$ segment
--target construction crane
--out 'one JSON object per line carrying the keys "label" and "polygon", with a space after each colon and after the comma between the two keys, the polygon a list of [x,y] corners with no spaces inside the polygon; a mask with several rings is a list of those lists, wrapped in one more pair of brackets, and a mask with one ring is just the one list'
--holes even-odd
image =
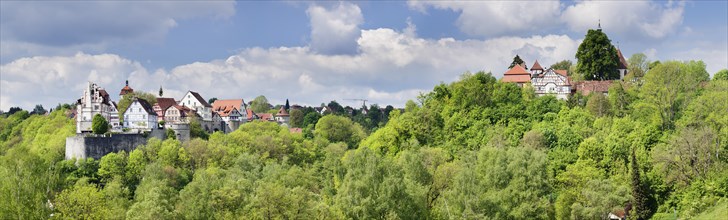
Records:
{"label": "construction crane", "polygon": [[354,99],[345,99],[343,100],[357,101],[361,101],[364,107],[366,107],[366,102],[370,100],[356,98]]}

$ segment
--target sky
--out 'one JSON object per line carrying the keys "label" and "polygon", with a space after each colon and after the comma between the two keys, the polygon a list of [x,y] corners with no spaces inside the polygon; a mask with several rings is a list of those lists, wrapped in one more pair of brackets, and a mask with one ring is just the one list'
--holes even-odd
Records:
{"label": "sky", "polygon": [[118,93],[127,79],[133,89],[157,94],[160,87],[164,88],[164,96],[179,99],[189,90],[198,92],[205,98],[231,99],[242,98],[247,101],[264,94],[272,104],[283,104],[287,98],[293,104],[317,106],[335,100],[343,105],[360,106],[361,102],[348,99],[368,99],[367,104],[403,106],[407,100],[416,100],[419,94],[429,92],[436,84],[453,82],[466,72],[487,71],[500,79],[517,53],[529,66],[536,60],[545,67],[562,60],[576,61],[574,56],[588,29],[601,28],[628,59],[634,53],[643,53],[651,60],[703,60],[710,75],[728,67],[728,1],[372,1],[339,2],[265,1],[216,1],[202,2],[180,1],[0,1],[0,111],[16,106],[31,110],[37,103],[49,108],[61,103],[72,103],[80,97],[87,82],[94,82],[108,90],[113,100],[119,100]]}

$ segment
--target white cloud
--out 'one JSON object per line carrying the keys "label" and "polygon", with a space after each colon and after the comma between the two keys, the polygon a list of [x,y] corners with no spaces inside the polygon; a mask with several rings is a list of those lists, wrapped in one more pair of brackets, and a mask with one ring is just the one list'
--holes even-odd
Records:
{"label": "white cloud", "polygon": [[561,8],[559,1],[409,1],[408,4],[413,9],[425,12],[427,7],[450,10],[461,13],[456,23],[461,31],[471,35],[492,37],[502,36],[510,34],[517,34],[525,32],[536,32],[543,29],[551,28],[555,25],[560,23],[559,19]]}
{"label": "white cloud", "polygon": [[[169,70],[148,71],[139,63],[114,55],[91,55],[82,53],[67,57],[36,57],[19,59],[2,66],[2,99],[0,110],[19,105],[27,109],[38,103],[50,105],[75,101],[81,93],[82,87],[87,80],[93,80],[108,90],[116,101],[124,80],[129,79],[131,88],[156,94],[161,84],[164,88],[165,96],[178,98],[187,90],[199,91],[205,98],[242,98],[249,100],[259,95],[266,95],[273,103],[282,103],[288,98],[292,103],[311,105],[337,100],[346,105],[358,106],[357,102],[347,102],[343,99],[356,98],[368,99],[371,104],[403,106],[408,99],[415,99],[420,91],[430,91],[435,84],[456,80],[463,72],[490,71],[499,79],[517,52],[530,64],[537,58],[544,66],[573,56],[580,41],[561,35],[535,36],[527,38],[506,37],[489,40],[456,40],[448,38],[433,40],[418,38],[402,31],[383,29],[364,30],[357,42],[359,53],[354,55],[323,55],[307,47],[249,48],[225,59],[194,63],[178,66]],[[33,88],[29,93],[23,91]]]}
{"label": "white cloud", "polygon": [[346,2],[342,2],[331,8],[327,8],[316,5],[311,5],[306,11],[310,19],[311,31],[311,41],[310,46],[315,51],[324,54],[350,54],[356,52],[356,40],[359,36],[360,32],[359,25],[363,23],[363,16],[359,7],[354,4]]}
{"label": "white cloud", "polygon": [[[79,53],[73,56],[65,57],[35,57],[19,59],[4,65],[0,66],[0,99],[1,109],[5,110],[13,106],[21,106],[26,109],[38,104],[43,104],[46,108],[53,107],[59,103],[70,103],[79,98],[84,86],[87,81],[93,81],[107,87],[120,88],[129,74],[137,74],[146,75],[146,70],[140,64],[112,54],[91,55]],[[113,95],[119,90],[113,89],[108,91]]]}
{"label": "white cloud", "polygon": [[600,21],[604,30],[610,33],[614,33],[625,38],[634,37],[645,37],[655,39],[663,38],[672,33],[682,24],[684,7],[684,3],[673,4],[672,2],[668,2],[663,5],[657,2],[639,1],[582,1],[570,6],[565,9],[561,18],[571,30],[575,32],[584,33],[589,29],[594,29]]}
{"label": "white cloud", "polygon": [[2,56],[7,57],[33,56],[37,54],[50,55],[58,54],[67,55],[79,50],[100,52],[111,44],[131,44],[143,42],[156,42],[164,38],[170,29],[174,28],[180,20],[204,17],[211,18],[227,18],[235,14],[234,1],[194,2],[178,2],[158,1],[148,2],[106,1],[57,1],[45,2],[23,1],[0,1],[0,37],[2,44]]}

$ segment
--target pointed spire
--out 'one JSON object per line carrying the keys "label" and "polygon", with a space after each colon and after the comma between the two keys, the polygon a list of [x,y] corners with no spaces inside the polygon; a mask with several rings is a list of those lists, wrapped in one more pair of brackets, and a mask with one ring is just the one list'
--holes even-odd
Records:
{"label": "pointed spire", "polygon": [[603,29],[601,28],[600,19],[598,19],[598,30],[599,30]]}
{"label": "pointed spire", "polygon": [[159,93],[159,97],[162,97],[163,95],[163,90],[161,84],[160,86]]}

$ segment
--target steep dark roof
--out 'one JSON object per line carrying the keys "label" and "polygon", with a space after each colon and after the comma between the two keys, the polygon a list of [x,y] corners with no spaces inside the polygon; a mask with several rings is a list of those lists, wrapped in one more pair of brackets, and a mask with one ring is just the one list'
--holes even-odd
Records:
{"label": "steep dark roof", "polygon": [[628,68],[628,64],[623,55],[621,51],[622,50],[617,49],[619,60],[618,69],[626,69]]}
{"label": "steep dark roof", "polygon": [[163,98],[159,97],[158,99],[157,97],[157,104],[155,105],[158,105],[162,111],[166,111],[170,106],[173,106],[177,104],[177,102],[173,99],[175,98]]}
{"label": "steep dark roof", "polygon": [[193,91],[189,91],[198,101],[199,102],[204,106],[207,107],[212,107],[207,101],[203,99],[199,93]]}
{"label": "steep dark roof", "polygon": [[[152,105],[149,104],[146,100],[137,98],[134,98],[134,101],[136,101],[140,103],[140,104],[147,113],[151,115],[157,115],[155,111],[153,110]],[[128,111],[128,108],[127,109]]]}

